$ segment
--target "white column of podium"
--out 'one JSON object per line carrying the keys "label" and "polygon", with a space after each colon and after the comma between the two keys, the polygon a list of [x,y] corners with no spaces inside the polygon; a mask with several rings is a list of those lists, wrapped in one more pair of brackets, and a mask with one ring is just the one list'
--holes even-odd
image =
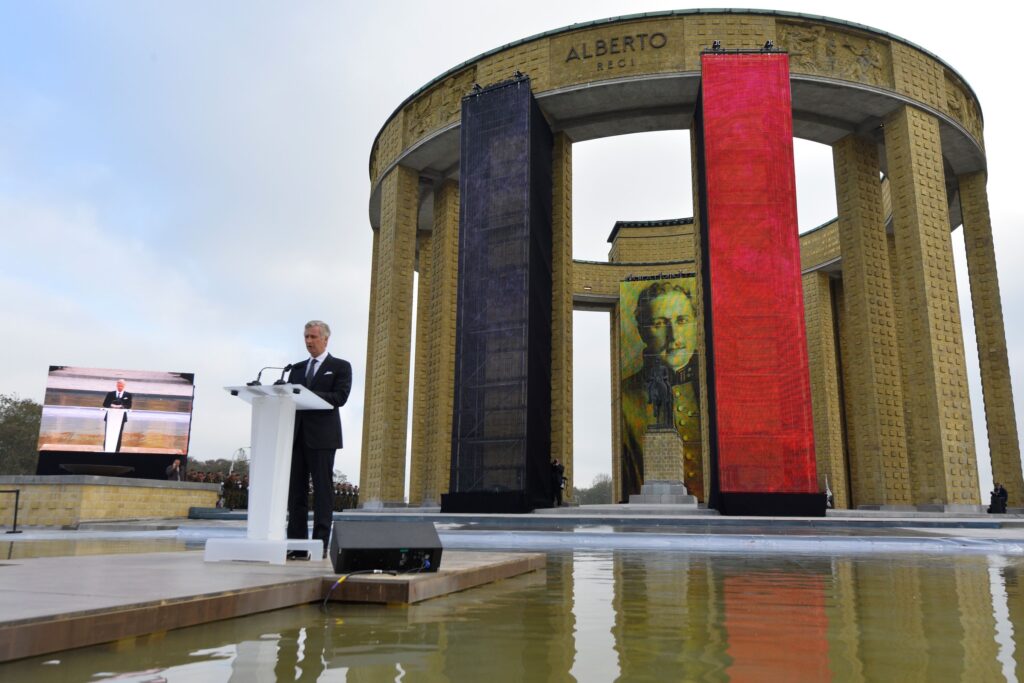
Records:
{"label": "white column of podium", "polygon": [[284,565],[288,550],[306,550],[314,558],[319,558],[324,546],[320,539],[292,540],[286,539],[286,512],[296,409],[322,409],[332,407],[303,386],[287,385],[228,387],[229,392],[252,404],[251,447],[248,506],[247,538],[211,538],[206,541],[204,559],[209,562],[228,560],[263,562]]}
{"label": "white column of podium", "polygon": [[105,412],[105,422],[104,451],[110,453],[118,452],[118,446],[124,424],[127,418],[128,410],[120,408],[102,408]]}

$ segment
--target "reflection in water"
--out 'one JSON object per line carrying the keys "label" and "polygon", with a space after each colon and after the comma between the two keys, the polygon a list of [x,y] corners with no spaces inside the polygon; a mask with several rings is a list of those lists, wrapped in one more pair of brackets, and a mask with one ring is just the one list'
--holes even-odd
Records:
{"label": "reflection in water", "polygon": [[[728,643],[727,653],[731,661],[728,672],[732,681],[784,680],[791,681],[829,681],[831,677],[828,661],[827,620],[825,612],[825,581],[822,575],[810,572],[796,576],[782,572],[728,573],[721,582],[724,605],[724,632]],[[771,620],[766,622],[764,615],[772,615]]]}
{"label": "reflection in water", "polygon": [[577,551],[550,554],[548,569],[409,607],[332,604],[326,613],[312,605],[1,665],[0,680],[39,678],[77,680],[118,676],[120,680],[299,681],[600,681],[875,681],[1016,680],[1024,647],[1012,625],[1024,622],[1020,559],[976,556],[792,557]]}

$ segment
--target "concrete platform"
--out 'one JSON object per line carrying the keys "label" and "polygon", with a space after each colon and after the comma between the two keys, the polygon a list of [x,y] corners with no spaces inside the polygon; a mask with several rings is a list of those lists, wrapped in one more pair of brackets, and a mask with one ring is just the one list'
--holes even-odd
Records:
{"label": "concrete platform", "polygon": [[[201,552],[172,552],[144,554],[48,557],[0,562],[0,662],[54,652],[323,600],[338,578],[328,560],[290,562],[284,567],[250,563],[204,563]],[[332,602],[413,603],[544,568],[546,556],[538,553],[472,552],[444,550],[440,571],[432,574],[382,575],[357,575],[347,579],[330,594]]]}

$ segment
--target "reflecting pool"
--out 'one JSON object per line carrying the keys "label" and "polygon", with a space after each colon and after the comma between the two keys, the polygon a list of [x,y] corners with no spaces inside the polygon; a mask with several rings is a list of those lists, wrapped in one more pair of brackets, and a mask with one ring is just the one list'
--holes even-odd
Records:
{"label": "reflecting pool", "polygon": [[239,681],[737,681],[1015,681],[1024,656],[1024,643],[1015,624],[1024,625],[1024,594],[1020,582],[1024,558],[976,555],[863,555],[830,557],[587,550],[549,553],[546,570],[411,606],[311,605],[0,665],[0,680]]}

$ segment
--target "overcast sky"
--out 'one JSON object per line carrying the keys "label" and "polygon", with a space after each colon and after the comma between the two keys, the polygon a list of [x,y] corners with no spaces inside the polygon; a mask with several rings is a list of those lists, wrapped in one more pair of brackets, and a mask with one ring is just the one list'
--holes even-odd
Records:
{"label": "overcast sky", "polygon": [[[200,459],[227,457],[249,441],[248,408],[221,388],[249,380],[260,367],[303,359],[302,324],[319,317],[333,325],[330,351],[353,362],[356,386],[342,411],[346,445],[336,466],[358,481],[370,264],[368,155],[377,130],[406,96],[451,67],[499,45],[565,25],[643,11],[683,8],[672,2],[385,2],[0,2],[0,331],[0,392],[42,400],[49,364],[195,372],[197,386],[190,455]],[[1016,21],[993,3],[745,2],[744,6],[820,14],[865,24],[901,36],[937,54],[965,78],[982,101],[990,176],[989,191],[1015,394],[1023,396],[1024,269],[1013,267],[1012,254],[1024,252],[1017,164],[1022,152]],[[574,257],[605,259],[613,221],[691,216],[687,133],[679,131],[586,142],[574,147]],[[610,471],[608,315],[576,312],[575,429],[577,486]],[[830,151],[820,145],[797,142],[800,229],[820,225],[835,215]],[[991,484],[960,230],[954,234],[983,491]]]}

